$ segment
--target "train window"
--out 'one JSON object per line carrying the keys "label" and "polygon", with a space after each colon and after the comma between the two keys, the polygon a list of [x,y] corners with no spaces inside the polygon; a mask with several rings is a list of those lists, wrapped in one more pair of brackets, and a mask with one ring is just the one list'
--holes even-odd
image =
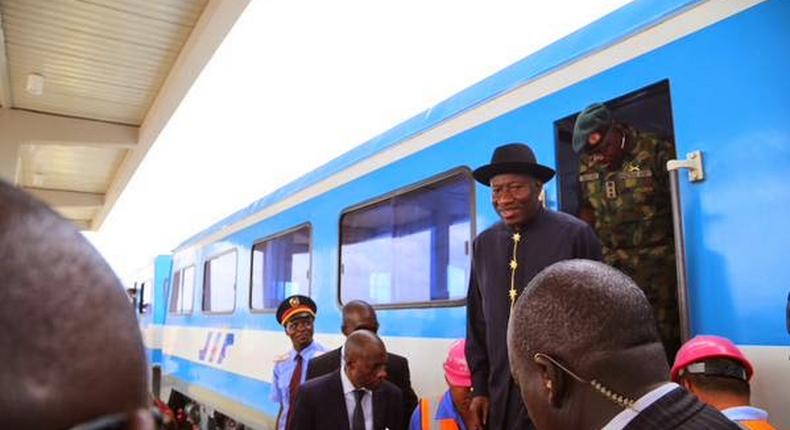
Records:
{"label": "train window", "polygon": [[311,227],[307,225],[255,244],[252,251],[252,266],[250,300],[249,304],[251,309],[258,310],[274,310],[284,298],[294,294],[309,295],[310,283],[310,241]]}
{"label": "train window", "polygon": [[473,182],[467,169],[379,200],[373,203],[344,213],[341,218],[340,299],[342,303],[355,299],[360,299],[379,306],[397,306],[454,301],[465,298],[469,274],[469,246],[473,233],[471,218]]}
{"label": "train window", "polygon": [[236,279],[236,265],[237,255],[235,250],[215,257],[205,262],[203,282],[203,291],[202,310],[207,312],[218,313],[232,312],[235,307]]}
{"label": "train window", "polygon": [[191,313],[193,309],[195,277],[195,270],[194,266],[189,266],[183,270],[182,279],[182,313]]}
{"label": "train window", "polygon": [[184,314],[191,313],[193,308],[194,288],[194,266],[190,266],[174,272],[171,284],[170,300],[169,305],[169,311],[172,313]]}

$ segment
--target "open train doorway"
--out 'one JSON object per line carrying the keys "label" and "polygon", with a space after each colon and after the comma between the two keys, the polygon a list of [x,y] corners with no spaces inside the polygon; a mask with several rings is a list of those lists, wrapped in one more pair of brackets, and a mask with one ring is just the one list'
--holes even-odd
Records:
{"label": "open train doorway", "polygon": [[[671,201],[666,161],[676,158],[670,98],[669,81],[663,81],[611,100],[590,100],[579,108],[599,103],[555,122],[555,128],[560,210],[581,218],[592,226],[602,243],[605,262],[629,275],[644,291],[652,305],[664,347],[671,362],[681,342]],[[578,137],[574,139],[574,128],[578,119],[580,127],[576,130]]]}

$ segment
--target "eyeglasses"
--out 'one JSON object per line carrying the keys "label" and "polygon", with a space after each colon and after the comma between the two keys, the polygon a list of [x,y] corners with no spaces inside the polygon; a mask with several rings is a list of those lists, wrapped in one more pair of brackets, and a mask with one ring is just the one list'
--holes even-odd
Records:
{"label": "eyeglasses", "polygon": [[[130,414],[126,413],[105,415],[77,425],[70,428],[69,430],[125,430],[129,428],[129,424]],[[158,430],[164,429],[164,424],[161,412],[155,408],[149,408],[148,411],[150,413],[155,424],[154,428]]]}
{"label": "eyeglasses", "polygon": [[595,379],[587,380],[577,375],[566,367],[559,363],[559,361],[548,355],[543,353],[536,353],[533,358],[534,362],[538,362],[538,359],[542,358],[549,361],[572,377],[574,379],[583,384],[589,385],[597,392],[620,406],[624,408],[631,409],[639,412],[634,406],[635,400],[625,396],[616,393]]}

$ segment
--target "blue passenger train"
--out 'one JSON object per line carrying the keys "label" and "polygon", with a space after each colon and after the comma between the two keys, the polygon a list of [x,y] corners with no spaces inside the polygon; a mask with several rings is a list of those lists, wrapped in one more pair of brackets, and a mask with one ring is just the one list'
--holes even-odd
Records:
{"label": "blue passenger train", "polygon": [[675,141],[676,153],[675,229],[682,335],[715,334],[733,339],[754,362],[753,401],[768,410],[778,428],[790,428],[790,331],[788,285],[790,263],[785,253],[790,237],[787,220],[790,215],[790,2],[783,0],[637,0],[401,124],[188,239],[169,256],[161,256],[137,284],[143,288],[138,307],[156,389],[197,406],[204,418],[224,415],[253,428],[272,428],[279,406],[268,401],[274,358],[290,348],[289,341],[273,315],[279,300],[293,293],[308,294],[317,301],[316,340],[330,348],[340,344],[340,306],[355,297],[375,304],[387,348],[410,359],[414,388],[420,396],[437,398],[445,388],[440,364],[449,343],[465,336],[465,303],[471,243],[476,234],[499,220],[490,203],[489,189],[473,182],[470,169],[487,163],[494,147],[511,142],[529,142],[541,163],[554,166],[559,175],[545,186],[543,199],[547,207],[572,213],[578,211],[576,156],[570,148],[572,126],[579,111],[592,102],[604,102],[624,121]]}

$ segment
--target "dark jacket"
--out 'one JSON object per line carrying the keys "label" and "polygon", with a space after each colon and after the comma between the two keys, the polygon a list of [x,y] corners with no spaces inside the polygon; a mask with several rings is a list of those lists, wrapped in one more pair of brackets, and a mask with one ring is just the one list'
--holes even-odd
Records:
{"label": "dark jacket", "polygon": [[677,388],[662,397],[642,411],[631,421],[627,424],[624,430],[670,430],[674,429],[691,430],[715,430],[719,429],[738,430],[739,426],[717,411],[706,405],[682,388]]}
{"label": "dark jacket", "polygon": [[[331,373],[305,382],[300,387],[296,402],[292,426],[292,430],[320,430],[324,429],[341,430],[351,429],[341,381],[340,370]],[[392,430],[403,430],[400,390],[388,381],[384,381],[381,386],[374,391],[372,400],[373,414],[373,426],[375,430],[382,430],[386,428]]]}
{"label": "dark jacket", "polygon": [[[412,412],[418,403],[418,399],[414,391],[411,386],[409,366],[406,358],[396,354],[391,353],[387,353],[387,380],[392,383],[400,389],[402,396],[403,423],[408,423]],[[309,380],[335,371],[340,368],[341,356],[341,347],[315,357],[309,361],[307,370],[306,379]]]}
{"label": "dark jacket", "polygon": [[[513,257],[513,231],[502,223],[498,223],[479,234],[474,242],[467,305],[467,331],[466,356],[472,375],[474,395],[484,395],[490,398],[488,429],[519,429],[532,428],[518,389],[512,378],[507,353],[506,336],[511,304],[508,292],[511,282],[510,262]],[[538,272],[558,261],[579,258],[601,260],[600,243],[592,229],[584,222],[567,214],[542,208],[531,221],[527,222],[520,232],[523,239],[519,243],[517,254],[518,263],[514,285],[519,295]]]}

